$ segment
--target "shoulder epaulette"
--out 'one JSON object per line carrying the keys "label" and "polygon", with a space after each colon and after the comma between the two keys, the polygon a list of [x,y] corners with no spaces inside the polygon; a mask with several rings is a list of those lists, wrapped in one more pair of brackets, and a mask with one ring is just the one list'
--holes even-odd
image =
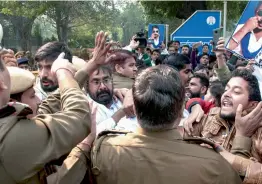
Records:
{"label": "shoulder epaulette", "polygon": [[124,134],[132,133],[129,131],[125,131],[111,130],[107,130],[100,132],[97,137],[97,139],[98,139],[103,136],[108,135],[112,134],[110,135]]}
{"label": "shoulder epaulette", "polygon": [[189,142],[195,144],[200,144],[198,145],[202,144],[206,144],[210,146],[215,150],[216,146],[214,141],[212,139],[206,138],[195,136],[193,137],[184,137],[183,140],[187,142]]}
{"label": "shoulder epaulette", "polygon": [[100,132],[98,135],[93,147],[91,155],[92,155],[92,162],[93,166],[91,170],[93,175],[97,175],[96,176],[100,174],[100,168],[98,167],[97,160],[97,156],[100,149],[102,143],[105,138],[111,135],[117,136],[118,135],[124,135],[132,132],[126,131],[109,130],[105,130],[105,131]]}

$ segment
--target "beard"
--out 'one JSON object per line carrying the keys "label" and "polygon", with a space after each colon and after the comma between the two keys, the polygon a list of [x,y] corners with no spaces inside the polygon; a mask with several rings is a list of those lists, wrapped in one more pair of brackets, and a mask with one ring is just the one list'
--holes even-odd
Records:
{"label": "beard", "polygon": [[226,114],[222,114],[220,111],[220,117],[225,120],[230,122],[231,121],[235,121],[235,114],[234,113]]}
{"label": "beard", "polygon": [[[55,91],[58,87],[58,85],[55,85],[54,82],[46,78],[42,78],[40,81],[41,87],[43,90],[43,91],[47,92],[51,92]],[[47,86],[43,85],[43,82],[47,82],[51,85]]]}
{"label": "beard", "polygon": [[196,92],[194,93],[190,91],[189,94],[190,92],[190,98],[200,98],[201,97],[201,93],[200,92]]}
{"label": "beard", "polygon": [[98,103],[106,106],[110,104],[112,102],[113,98],[113,89],[112,91],[106,90],[102,90],[104,91],[98,91],[97,93],[93,94],[90,93],[89,95],[94,101]]}

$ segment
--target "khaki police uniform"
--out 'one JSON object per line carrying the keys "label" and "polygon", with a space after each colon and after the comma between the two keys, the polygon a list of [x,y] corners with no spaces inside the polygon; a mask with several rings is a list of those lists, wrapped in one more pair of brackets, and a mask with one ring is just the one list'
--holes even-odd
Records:
{"label": "khaki police uniform", "polygon": [[31,184],[46,183],[44,166],[51,161],[58,159],[63,155],[70,152],[73,148],[87,136],[89,132],[90,121],[89,112],[89,108],[86,97],[81,90],[78,85],[74,80],[64,81],[65,82],[70,83],[71,88],[65,88],[61,91],[56,91],[57,95],[48,97],[39,108],[39,115],[30,120],[25,117],[32,112],[30,108],[27,105],[19,103],[10,103],[0,109],[0,184],[9,184],[24,183]]}
{"label": "khaki police uniform", "polygon": [[[167,183],[200,184],[221,183],[234,184],[241,183],[241,179],[226,160],[225,160],[217,153],[211,149],[205,148],[184,140],[176,128],[162,132],[146,132],[141,130],[136,133],[112,131],[101,132],[94,144],[91,154],[91,157],[83,152],[82,150],[76,147],[65,161],[61,169],[54,179],[50,184],[63,184],[76,183],[80,183],[78,179],[82,179],[91,171],[93,178],[89,175],[89,179],[81,183],[114,184],[119,183],[130,184],[128,183],[137,184],[163,184]],[[199,138],[189,139],[198,143],[202,142],[209,143],[209,141],[202,140]],[[77,168],[85,171],[78,172]],[[75,180],[71,178],[76,177]],[[85,164],[89,164],[87,167]]]}

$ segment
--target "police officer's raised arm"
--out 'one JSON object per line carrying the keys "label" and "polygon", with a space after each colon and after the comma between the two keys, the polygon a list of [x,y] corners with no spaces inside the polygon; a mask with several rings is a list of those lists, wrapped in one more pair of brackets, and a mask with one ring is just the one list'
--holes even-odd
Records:
{"label": "police officer's raised arm", "polygon": [[90,132],[90,125],[89,108],[86,96],[79,87],[74,78],[74,71],[73,73],[69,62],[64,59],[61,54],[58,59],[53,63],[52,68],[53,73],[57,78],[60,90],[61,100],[61,111],[54,114],[43,114],[37,116],[31,120],[17,118],[17,122],[8,133],[1,145],[1,160],[7,173],[17,182],[23,182],[34,176],[43,168],[45,164],[60,157],[66,153],[70,152],[72,148],[84,139]]}

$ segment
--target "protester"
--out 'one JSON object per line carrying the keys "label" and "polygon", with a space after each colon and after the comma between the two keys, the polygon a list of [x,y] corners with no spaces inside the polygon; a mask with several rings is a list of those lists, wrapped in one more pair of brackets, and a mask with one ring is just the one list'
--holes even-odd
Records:
{"label": "protester", "polygon": [[183,83],[186,86],[189,81],[189,80],[192,75],[192,66],[188,57],[180,54],[173,54],[169,56],[164,60],[164,64],[166,64],[170,66],[178,71],[179,71],[180,76]]}
{"label": "protester", "polygon": [[209,55],[205,53],[203,53],[203,54],[199,56],[200,65],[199,63],[195,70],[198,70],[198,67],[202,66],[207,67],[208,67],[209,63]]}
{"label": "protester", "polygon": [[203,65],[199,65],[195,68],[194,73],[197,74],[201,74],[205,75],[205,77],[209,79],[210,74],[208,73],[210,72],[208,67]]}
{"label": "protester", "polygon": [[207,54],[208,56],[209,52],[209,46],[206,44],[205,43],[202,47],[202,55],[205,54]]}
{"label": "protester", "polygon": [[178,41],[170,41],[168,44],[168,50],[170,51],[170,49],[169,48],[172,47],[174,48],[174,52],[171,53],[169,52],[169,54],[173,54],[173,53],[177,54],[181,52],[179,51],[180,47],[180,42]]}
{"label": "protester", "polygon": [[151,48],[147,47],[146,49],[146,53],[149,54],[147,55],[151,57],[152,53],[152,52]]}
{"label": "protester", "polygon": [[[133,131],[137,128],[137,124],[135,120],[128,124],[119,123],[121,119],[128,115],[135,115],[131,110],[131,113],[128,106],[126,103],[128,96],[124,97],[124,105],[118,98],[114,98],[113,93],[114,88],[113,81],[113,77],[111,69],[109,66],[101,66],[90,75],[89,76],[88,81],[85,87],[85,89],[89,97],[89,102],[95,102],[98,108],[97,113],[96,119],[97,129],[97,134],[105,130],[110,130],[114,129],[119,130],[126,130]],[[132,111],[132,106],[131,109]]]}
{"label": "protester", "polygon": [[188,55],[189,55],[189,49],[190,49],[188,45],[184,45],[182,46],[182,50],[181,54]]}
{"label": "protester", "polygon": [[189,100],[186,104],[186,108],[190,113],[192,112],[191,109],[194,105],[199,104],[203,110],[205,114],[209,113],[210,110],[214,107],[221,107],[221,97],[224,91],[224,87],[221,82],[213,82],[208,89],[206,94],[204,97],[204,99],[198,98],[193,98]]}
{"label": "protester", "polygon": [[[246,70],[237,70],[234,71],[230,80],[227,84],[225,91],[221,99],[221,109],[217,109],[204,118],[198,123],[193,124],[193,129],[188,123],[188,122],[184,124],[186,129],[190,134],[195,135],[211,138],[223,146],[226,150],[236,152],[240,152],[239,148],[246,148],[241,152],[244,154],[249,154],[244,150],[250,145],[252,140],[254,146],[250,154],[250,155],[259,160],[261,160],[260,154],[260,145],[255,143],[261,139],[257,136],[257,132],[259,124],[262,120],[261,102],[261,98],[259,90],[258,82],[255,76],[252,75],[250,71]],[[237,120],[240,115],[246,118],[251,117],[253,118],[245,121],[246,125],[241,124],[241,127],[237,127]],[[258,126],[253,129],[247,127],[250,121]],[[244,132],[248,132],[247,136],[239,134],[238,129]],[[237,110],[241,105],[241,111]],[[247,128],[247,130],[243,130],[243,126]],[[244,137],[251,137],[251,139],[247,139]],[[250,148],[246,149],[250,151]]]}
{"label": "protester", "polygon": [[159,49],[154,49],[152,53],[151,60],[151,65],[154,66],[156,65],[156,60],[160,57],[160,53],[161,54]]}
{"label": "protester", "polygon": [[131,89],[132,86],[137,72],[136,62],[136,58],[134,56],[130,51],[124,50],[118,50],[114,52],[108,57],[108,62],[111,63],[114,72],[113,79],[113,83],[115,88],[124,88]]}
{"label": "protester", "polygon": [[189,93],[189,97],[192,98],[203,98],[207,92],[207,91],[209,87],[209,81],[207,77],[203,74],[197,73],[198,74],[194,74],[190,79],[189,84],[187,87],[188,90],[186,91]]}
{"label": "protester", "polygon": [[176,52],[176,51],[175,47],[170,45],[168,48],[168,53],[169,55],[177,53]]}
{"label": "protester", "polygon": [[57,89],[58,89],[58,84],[55,77],[51,74],[51,68],[54,61],[62,51],[63,52],[65,53],[65,59],[68,59],[71,64],[72,62],[72,54],[71,52],[65,44],[61,42],[50,42],[46,44],[39,48],[35,55],[35,60],[37,63],[39,71],[39,79],[38,79],[35,87],[36,93],[40,100],[44,100],[46,97]]}
{"label": "protester", "polygon": [[12,51],[10,50],[2,49],[4,50],[0,50],[0,59],[3,61],[6,66],[12,66],[17,67],[17,65],[18,67],[17,62]]}

